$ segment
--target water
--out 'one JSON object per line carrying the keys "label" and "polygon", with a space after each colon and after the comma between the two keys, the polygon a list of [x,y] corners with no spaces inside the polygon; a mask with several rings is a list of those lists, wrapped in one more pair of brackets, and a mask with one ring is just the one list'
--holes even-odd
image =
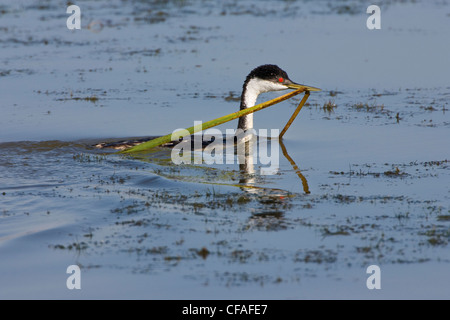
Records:
{"label": "water", "polygon": [[[282,1],[199,2],[87,1],[82,3],[82,30],[70,31],[66,28],[66,7],[50,0],[37,3],[11,1],[0,5],[1,54],[0,87],[2,117],[0,121],[0,298],[111,298],[198,299],[233,298],[242,299],[353,298],[449,298],[448,281],[450,226],[449,134],[448,35],[450,24],[450,8],[446,2],[390,3],[382,6],[382,30],[368,31],[366,25],[365,3]],[[92,144],[109,139],[165,134],[175,129],[192,126],[195,120],[206,121],[236,111],[239,103],[226,97],[239,97],[244,78],[253,67],[272,62],[286,70],[292,80],[324,89],[313,93],[284,138],[285,155],[275,141],[279,155],[279,169],[271,175],[259,175],[262,164],[256,163],[254,176],[241,173],[237,164],[173,166],[168,149],[129,158],[93,148]],[[298,97],[255,114],[256,129],[281,129],[300,101]],[[67,266],[75,264],[81,266],[82,290],[67,290]],[[375,264],[382,270],[382,290],[368,290],[366,267]],[[281,94],[273,93],[259,97],[262,102]],[[218,127],[223,130],[237,126],[234,121]]]}

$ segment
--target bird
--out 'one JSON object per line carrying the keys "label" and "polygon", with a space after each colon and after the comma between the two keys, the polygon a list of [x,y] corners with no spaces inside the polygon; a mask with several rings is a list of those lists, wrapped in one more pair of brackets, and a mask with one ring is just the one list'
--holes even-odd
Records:
{"label": "bird", "polygon": [[[264,64],[266,65],[261,65],[253,69],[247,76],[243,85],[242,93],[241,95],[240,110],[243,110],[247,108],[253,107],[256,103],[258,96],[262,93],[274,91],[279,91],[289,89],[298,89],[306,86],[294,82],[291,80],[286,72],[278,66],[273,64]],[[240,117],[238,123],[238,129],[246,130],[253,129],[253,113]],[[321,90],[313,87],[308,87],[310,91]]]}
{"label": "bird", "polygon": [[[243,84],[240,105],[240,111],[255,106],[257,99],[259,95],[266,92],[286,90],[287,89],[296,89],[308,87],[308,91],[319,91],[320,89],[299,84],[293,82],[285,71],[275,64],[264,64],[253,69],[247,76]],[[157,137],[148,137],[135,140],[128,140],[116,142],[100,143],[94,146],[98,148],[111,148],[121,150],[123,150],[150,140]],[[241,129],[245,132],[253,128],[253,113],[239,117],[237,129]],[[162,146],[167,147],[172,147],[180,141],[173,141]],[[208,140],[204,142],[204,146],[211,142],[213,142]]]}

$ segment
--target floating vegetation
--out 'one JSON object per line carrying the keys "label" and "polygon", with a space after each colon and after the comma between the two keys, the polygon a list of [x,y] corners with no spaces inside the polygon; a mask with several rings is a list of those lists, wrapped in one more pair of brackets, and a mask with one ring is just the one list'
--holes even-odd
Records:
{"label": "floating vegetation", "polygon": [[33,70],[29,69],[17,69],[11,70],[11,69],[9,70],[0,70],[0,77],[12,75],[19,74],[31,75],[35,73]]}
{"label": "floating vegetation", "polygon": [[421,106],[420,108],[425,110],[428,111],[436,111],[439,109],[437,109],[432,106],[428,106],[424,107],[426,106]]}
{"label": "floating vegetation", "polygon": [[54,245],[50,245],[49,247],[54,249],[63,250],[74,250],[79,252],[80,251],[86,250],[89,247],[87,243],[85,242],[74,242],[67,245],[59,245],[61,244]]}
{"label": "floating vegetation", "polygon": [[[341,171],[329,171],[330,174],[334,175],[363,177],[368,176],[379,178],[380,177],[405,177],[409,175],[409,174],[404,171],[400,171],[399,166],[394,166],[393,170],[388,170],[381,172],[372,172],[368,170],[366,171],[362,169],[357,170]],[[366,167],[371,167],[368,165],[366,165]],[[402,165],[404,167],[408,165]]]}
{"label": "floating vegetation", "polygon": [[337,94],[342,94],[343,92],[335,90],[331,90],[330,92],[329,90],[329,95],[332,97],[339,95]]}
{"label": "floating vegetation", "polygon": [[335,263],[337,260],[337,252],[329,249],[325,249],[327,250],[301,250],[295,253],[294,262],[312,263],[319,264],[326,264]]}
{"label": "floating vegetation", "polygon": [[231,91],[230,91],[227,96],[224,97],[224,100],[230,102],[230,101],[233,102],[239,102],[241,99],[240,94],[237,94]]}
{"label": "floating vegetation", "polygon": [[210,252],[207,248],[203,247],[203,248],[195,252],[198,254],[198,255],[204,259],[206,259],[210,253]]}
{"label": "floating vegetation", "polygon": [[77,154],[73,155],[73,160],[77,161],[81,163],[100,163],[106,160],[108,158],[104,155],[90,154],[83,153],[79,153],[81,154]]}
{"label": "floating vegetation", "polygon": [[446,246],[448,243],[450,239],[450,228],[442,227],[433,225],[428,227],[426,231],[419,232],[419,235],[422,235],[428,237],[427,242],[427,244],[434,246]]}
{"label": "floating vegetation", "polygon": [[89,96],[85,97],[75,97],[65,98],[57,99],[57,101],[67,101],[71,100],[78,101],[86,101],[95,103],[99,100],[97,96]]}
{"label": "floating vegetation", "polygon": [[390,171],[392,170],[385,171],[384,174],[385,176],[394,177],[402,177],[408,175],[404,172],[401,172],[397,166],[395,169],[396,170]]}
{"label": "floating vegetation", "polygon": [[[139,55],[143,56],[152,57],[159,56],[161,53],[161,48],[156,48],[158,49],[151,49],[135,50],[124,52],[122,52],[122,55],[130,55],[128,56]],[[144,66],[144,71],[142,72],[147,72],[147,71]]]}
{"label": "floating vegetation", "polygon": [[353,228],[346,226],[338,226],[337,225],[336,230],[330,231],[328,227],[323,228],[323,230],[322,232],[324,236],[330,236],[343,235],[347,236],[350,235],[350,231],[354,232]]}
{"label": "floating vegetation", "polygon": [[376,105],[374,104],[370,105],[367,103],[358,103],[351,106],[351,107],[359,111],[374,112],[383,112],[385,107],[383,106],[385,105]]}
{"label": "floating vegetation", "polygon": [[329,113],[329,114],[334,112],[334,109],[338,107],[337,106],[333,99],[328,101],[329,102],[324,103],[323,108],[322,106],[323,111]]}

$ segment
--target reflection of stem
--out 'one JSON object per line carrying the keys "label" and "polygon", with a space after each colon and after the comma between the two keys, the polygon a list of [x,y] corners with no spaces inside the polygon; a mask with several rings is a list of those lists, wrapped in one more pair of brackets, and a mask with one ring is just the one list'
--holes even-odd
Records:
{"label": "reflection of stem", "polygon": [[302,181],[303,189],[306,194],[308,194],[310,193],[308,183],[306,179],[296,164],[293,160],[289,155],[285,146],[282,140],[283,139],[279,139],[279,143],[281,147],[283,154],[290,163],[297,174],[301,180]]}
{"label": "reflection of stem", "polygon": [[288,129],[291,125],[302,108],[308,98],[310,94],[310,92],[308,91],[306,91],[303,98],[299,104],[295,111],[284,128],[281,132],[279,136],[280,141],[281,140],[283,136]]}

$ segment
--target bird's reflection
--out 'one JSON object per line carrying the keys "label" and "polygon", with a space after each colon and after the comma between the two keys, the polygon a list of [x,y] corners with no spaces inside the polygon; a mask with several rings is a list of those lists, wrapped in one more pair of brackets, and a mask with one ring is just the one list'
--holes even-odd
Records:
{"label": "bird's reflection", "polygon": [[[290,164],[301,181],[302,187],[305,194],[310,194],[307,180],[295,162],[289,155],[282,139],[274,139],[259,137],[254,134],[248,134],[243,138],[238,140],[236,146],[236,151],[238,155],[240,174],[239,184],[242,190],[249,194],[256,195],[256,199],[259,203],[250,216],[244,228],[247,230],[251,230],[255,229],[269,231],[274,231],[286,229],[288,224],[284,215],[285,211],[284,209],[288,203],[283,190],[278,190],[256,187],[256,179],[261,176],[255,173],[255,166],[257,158],[261,159],[261,153],[267,154],[268,150],[264,150],[264,148],[271,150],[271,156],[279,157],[279,151],[274,155],[274,150],[278,151],[280,147],[283,154]],[[276,174],[273,170],[271,162],[271,171],[265,173]]]}
{"label": "bird's reflection", "polygon": [[[300,170],[298,166],[290,156],[282,139],[267,137],[263,135],[257,135],[254,129],[244,131],[236,131],[235,135],[227,136],[224,140],[221,132],[216,132],[211,135],[211,130],[209,136],[199,136],[199,143],[195,142],[195,135],[184,139],[180,142],[174,143],[168,147],[158,148],[154,151],[143,154],[137,154],[132,157],[145,161],[153,163],[161,157],[159,164],[164,165],[168,165],[166,159],[157,150],[171,150],[171,159],[173,164],[178,164],[174,162],[174,155],[188,164],[226,164],[239,164],[239,186],[248,193],[260,194],[269,189],[257,185],[265,175],[274,175],[278,173],[279,167],[279,150],[281,149],[283,155],[288,161],[301,181],[303,192],[308,195],[310,192],[307,180]],[[97,148],[100,144],[102,149],[109,148],[116,149],[120,149],[124,146],[128,147],[131,144],[141,143],[149,138],[142,138],[96,144]],[[255,170],[255,165],[258,165],[259,171]],[[287,191],[279,190],[282,195]],[[270,189],[275,191],[278,189]]]}
{"label": "bird's reflection", "polygon": [[[240,178],[239,182],[243,187],[242,189],[250,193],[259,193],[259,188],[254,188],[257,176],[255,173],[255,158],[262,159],[264,154],[267,155],[269,148],[271,151],[271,157],[273,162],[275,156],[273,151],[279,146],[284,156],[288,161],[301,181],[304,194],[309,194],[310,192],[307,180],[295,162],[290,156],[285,145],[281,139],[274,139],[259,137],[253,133],[247,133],[243,136],[238,138],[236,146],[236,151],[238,156],[238,160],[240,173]],[[276,174],[278,167],[271,164],[270,168],[261,168],[261,173],[265,172],[265,174]]]}

